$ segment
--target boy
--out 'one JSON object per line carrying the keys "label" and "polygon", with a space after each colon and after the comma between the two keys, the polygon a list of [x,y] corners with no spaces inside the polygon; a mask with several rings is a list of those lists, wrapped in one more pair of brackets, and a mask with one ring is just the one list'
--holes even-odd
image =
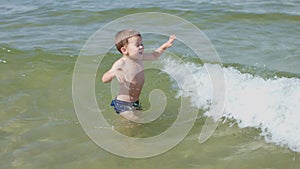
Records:
{"label": "boy", "polygon": [[117,49],[123,56],[114,63],[109,71],[103,74],[102,80],[104,83],[111,82],[115,76],[119,82],[120,86],[119,93],[114,101],[112,100],[111,104],[119,115],[131,121],[137,121],[140,119],[141,115],[140,111],[141,107],[139,103],[139,97],[145,80],[144,73],[144,69],[143,60],[154,60],[159,58],[166,49],[172,46],[174,41],[176,38],[174,35],[170,36],[168,41],[163,44],[152,53],[144,53],[144,47],[142,42],[142,38],[139,32],[132,30],[122,30],[116,34],[115,39],[115,44]]}

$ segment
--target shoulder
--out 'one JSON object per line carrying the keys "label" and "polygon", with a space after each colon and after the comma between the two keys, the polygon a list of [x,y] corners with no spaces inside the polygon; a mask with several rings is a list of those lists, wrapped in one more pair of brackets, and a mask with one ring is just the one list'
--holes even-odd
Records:
{"label": "shoulder", "polygon": [[126,63],[126,61],[123,57],[121,58],[116,61],[115,62],[113,65],[113,67],[120,68],[118,67],[123,67]]}
{"label": "shoulder", "polygon": [[126,62],[126,61],[122,56],[121,58],[117,60],[114,64],[114,65],[119,66],[121,66],[125,64]]}

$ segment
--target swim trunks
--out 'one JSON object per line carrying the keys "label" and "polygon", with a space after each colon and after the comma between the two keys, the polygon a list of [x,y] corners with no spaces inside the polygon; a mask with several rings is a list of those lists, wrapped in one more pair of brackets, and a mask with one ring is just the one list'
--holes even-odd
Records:
{"label": "swim trunks", "polygon": [[135,102],[128,102],[115,99],[116,100],[112,100],[111,105],[115,109],[116,113],[120,114],[121,113],[127,111],[142,110],[141,103],[140,105],[139,100]]}

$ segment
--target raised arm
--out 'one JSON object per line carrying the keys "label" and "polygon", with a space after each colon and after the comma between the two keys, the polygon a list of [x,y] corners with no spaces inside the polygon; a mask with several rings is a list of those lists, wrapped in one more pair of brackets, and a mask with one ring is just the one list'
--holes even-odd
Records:
{"label": "raised arm", "polygon": [[176,36],[175,35],[171,35],[169,38],[169,40],[163,44],[152,53],[147,53],[143,54],[143,60],[155,60],[159,58],[166,49],[172,46],[174,41],[176,38]]}

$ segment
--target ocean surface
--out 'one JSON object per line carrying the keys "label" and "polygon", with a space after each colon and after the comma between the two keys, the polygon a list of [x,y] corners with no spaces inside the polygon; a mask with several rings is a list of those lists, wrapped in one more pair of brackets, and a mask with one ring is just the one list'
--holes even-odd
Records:
{"label": "ocean surface", "polygon": [[[300,0],[294,0],[223,0],[149,1],[119,1],[73,0],[45,1],[31,0],[25,1],[13,0],[7,1],[1,0],[0,9],[0,169],[37,169],[41,168],[78,169],[84,168],[93,169],[147,168],[180,169],[218,169],[222,168],[239,169],[299,169],[300,163]],[[144,138],[155,136],[168,129],[177,118],[180,98],[187,100],[198,111],[197,118],[192,128],[179,144],[163,154],[147,158],[126,158],[112,153],[98,146],[84,131],[75,111],[72,92],[72,81],[75,64],[86,41],[98,30],[117,19],[128,15],[146,12],[160,12],[176,16],[193,24],[204,33],[214,46],[222,62],[221,67],[226,81],[224,105],[224,110],[220,117],[210,113],[213,89],[207,69],[217,65],[209,60],[202,60],[179,39],[157,62],[162,65],[161,70],[149,69],[145,70],[146,82],[140,99],[145,109],[151,106],[148,98],[151,91],[158,89],[164,92],[168,102],[162,115],[153,122],[132,127],[126,126],[109,105],[114,96],[111,91],[111,84],[102,84],[101,77],[120,56],[112,46],[99,65],[95,81],[95,95],[102,113],[113,129],[131,137]],[[208,118],[220,119],[214,123],[219,123],[211,137],[205,143],[199,144],[199,134]],[[146,49],[153,49],[165,41],[168,37],[159,35],[145,34],[143,38]],[[182,62],[172,59],[172,53],[179,57]],[[187,66],[190,73],[184,71]],[[101,139],[110,141],[110,137]],[[193,76],[195,83],[190,83]],[[97,132],[103,132],[100,127]]]}

